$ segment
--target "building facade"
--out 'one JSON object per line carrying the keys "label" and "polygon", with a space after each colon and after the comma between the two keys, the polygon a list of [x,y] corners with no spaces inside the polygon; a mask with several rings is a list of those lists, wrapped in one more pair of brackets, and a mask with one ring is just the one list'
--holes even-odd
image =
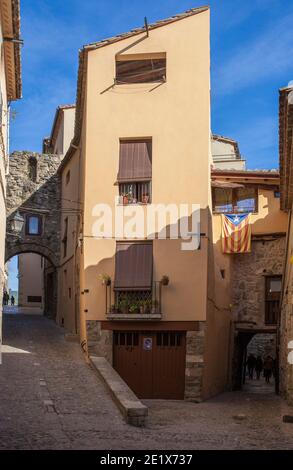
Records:
{"label": "building facade", "polygon": [[[280,316],[279,306],[286,247],[286,236],[288,220],[287,214],[280,208],[280,177],[278,171],[260,171],[212,170],[213,223],[214,243],[221,245],[221,218],[224,213],[251,213],[251,252],[240,254],[220,254],[220,258],[216,261],[219,269],[227,280],[231,297],[231,308],[233,315],[233,360],[231,364],[231,384],[233,389],[241,389],[245,372],[245,365],[248,345],[251,344],[250,351],[260,352],[263,359],[268,352],[279,363],[279,350],[278,345],[280,334],[279,322]],[[278,392],[279,384],[278,376],[276,376],[276,392]]]}
{"label": "building facade", "polygon": [[292,135],[293,127],[293,87],[289,86],[280,90],[279,95],[279,139],[281,190],[281,208],[288,213],[288,228],[285,253],[285,264],[284,269],[281,301],[280,338],[280,357],[281,379],[280,387],[282,394],[286,397],[289,404],[293,406],[293,362],[292,358],[293,342],[293,321],[292,298],[292,289],[293,281],[292,277],[293,251],[293,228],[292,219],[293,187],[292,183],[293,165],[293,139]]}
{"label": "building facade", "polygon": [[[46,260],[42,269],[44,276],[44,293],[40,304],[44,305],[45,314],[55,319],[57,307],[57,268],[59,264],[60,236],[60,211],[61,207],[60,194],[60,181],[57,171],[60,164],[60,155],[40,154],[32,152],[13,152],[10,156],[10,172],[7,178],[7,195],[6,199],[7,213],[7,225],[5,255],[5,262],[9,261],[12,257],[25,255],[25,263],[21,264],[19,288],[20,292],[32,289],[33,279],[38,277],[40,265],[35,260],[34,254],[38,255]],[[17,234],[13,233],[12,222],[17,213],[23,218],[23,227],[21,232]],[[38,302],[29,302],[34,305]]]}
{"label": "building facade", "polygon": [[10,102],[21,98],[22,87],[21,82],[20,23],[20,7],[19,0],[0,0],[0,36],[1,48],[0,79],[0,347],[1,349],[2,327],[2,297],[6,279],[4,258],[5,254],[6,207],[6,176],[9,171],[9,112]]}
{"label": "building facade", "polygon": [[212,148],[213,168],[223,170],[246,170],[246,160],[241,156],[238,144],[235,140],[230,138],[217,135],[213,134],[212,137]]}
{"label": "building facade", "polygon": [[32,313],[43,314],[44,312],[45,293],[44,278],[44,271],[45,259],[41,256],[35,253],[25,253],[18,256],[18,305],[23,312],[31,314]]}
{"label": "building facade", "polygon": [[60,105],[57,109],[55,115],[50,137],[45,138],[43,141],[43,153],[59,155],[62,159],[67,152],[69,148],[74,135],[75,113],[75,105]]}
{"label": "building facade", "polygon": [[[78,336],[85,353],[105,356],[138,396],[144,398],[173,398],[200,401],[239,384],[246,347],[250,339],[259,333],[277,335],[275,305],[269,304],[271,291],[278,287],[282,272],[287,215],[280,210],[279,187],[279,174],[275,172],[244,172],[237,143],[228,138],[214,146],[213,154],[223,151],[236,166],[223,170],[214,168],[211,148],[210,113],[210,75],[209,8],[203,7],[104,41],[86,46],[80,51],[74,138],[59,168],[61,180],[61,258],[59,272],[59,304],[57,322]],[[252,248],[249,253],[230,255],[223,253],[221,240],[222,214],[251,212]],[[140,235],[133,236],[137,225],[132,219],[138,212],[145,222],[153,211],[159,220],[155,228],[147,223],[140,224]],[[200,214],[200,222],[189,226],[186,237],[174,236],[174,227],[192,221],[195,214]],[[186,239],[194,236],[200,242],[192,249],[186,249]],[[249,291],[257,288],[258,307],[250,297]],[[126,232],[115,226],[121,216],[126,224]],[[268,248],[275,253],[275,262],[264,255]],[[188,208],[183,217],[175,209],[185,204]],[[158,205],[166,209],[165,217],[160,218]]]}

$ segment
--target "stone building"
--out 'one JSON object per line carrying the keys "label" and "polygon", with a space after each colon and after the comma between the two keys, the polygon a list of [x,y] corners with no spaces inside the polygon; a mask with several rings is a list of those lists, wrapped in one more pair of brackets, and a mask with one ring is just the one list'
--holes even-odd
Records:
{"label": "stone building", "polygon": [[[230,291],[233,316],[233,328],[234,343],[231,367],[232,388],[241,389],[247,348],[253,338],[251,346],[255,352],[266,351],[270,351],[272,357],[278,361],[279,319],[279,304],[286,246],[287,214],[280,209],[280,180],[278,171],[262,171],[212,170],[213,216],[214,233],[219,242],[221,237],[221,214],[230,211],[234,193],[242,194],[240,204],[249,204],[251,213],[251,249],[249,253],[226,255],[221,260],[221,269],[224,270],[223,275],[227,278]],[[278,376],[276,382],[276,391],[278,391]]]}
{"label": "stone building", "polygon": [[293,257],[293,227],[292,218],[293,196],[293,155],[292,151],[293,147],[293,85],[291,81],[287,87],[280,89],[279,94],[279,148],[281,188],[281,206],[288,214],[289,223],[286,244],[284,261],[285,263],[281,302],[280,349],[281,383],[281,391],[287,399],[289,404],[293,406],[293,306],[293,275],[292,271]]}
{"label": "stone building", "polygon": [[4,258],[5,246],[6,214],[6,176],[9,171],[9,122],[10,102],[21,98],[22,91],[21,72],[21,51],[20,28],[20,4],[19,0],[0,0],[0,44],[1,48],[0,67],[0,363],[1,361],[2,323],[2,299],[3,291],[6,285],[6,278]]}
{"label": "stone building", "polygon": [[[30,152],[14,152],[10,157],[10,173],[7,180],[7,225],[6,248],[6,261],[17,255],[25,253],[32,253],[39,254],[47,260],[44,271],[45,301],[45,313],[53,318],[56,314],[57,294],[57,268],[59,264],[60,236],[60,182],[57,170],[60,164],[60,157],[56,155],[34,153]],[[23,231],[18,235],[13,233],[11,229],[11,221],[17,212],[24,218]]]}

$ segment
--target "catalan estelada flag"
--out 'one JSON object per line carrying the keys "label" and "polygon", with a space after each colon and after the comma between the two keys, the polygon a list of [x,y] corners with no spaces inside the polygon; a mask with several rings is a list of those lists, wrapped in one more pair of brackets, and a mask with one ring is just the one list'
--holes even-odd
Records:
{"label": "catalan estelada flag", "polygon": [[222,214],[222,251],[229,254],[234,253],[245,253],[251,251],[251,226],[250,222],[251,214]]}

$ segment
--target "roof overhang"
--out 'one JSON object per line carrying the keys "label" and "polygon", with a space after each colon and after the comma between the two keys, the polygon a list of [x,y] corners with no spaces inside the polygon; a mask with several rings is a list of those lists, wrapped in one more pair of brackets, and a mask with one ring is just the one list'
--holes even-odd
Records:
{"label": "roof overhang", "polygon": [[3,44],[5,63],[5,69],[7,88],[7,99],[10,101],[16,100],[21,98],[22,94],[21,65],[21,50],[20,27],[20,0],[0,0],[0,6],[1,22],[3,38]]}
{"label": "roof overhang", "polygon": [[227,184],[231,184],[235,183],[243,185],[255,185],[263,187],[269,189],[279,189],[280,179],[278,171],[264,171],[254,170],[256,171],[248,170],[222,170],[212,169],[211,175],[212,185],[213,187]]}

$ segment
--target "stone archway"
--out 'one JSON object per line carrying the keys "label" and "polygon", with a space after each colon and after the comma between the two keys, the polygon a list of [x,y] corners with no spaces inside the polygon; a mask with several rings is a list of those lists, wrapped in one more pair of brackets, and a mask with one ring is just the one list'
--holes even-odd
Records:
{"label": "stone archway", "polygon": [[15,256],[26,253],[34,253],[39,255],[45,258],[55,269],[58,265],[58,260],[55,253],[54,253],[47,247],[36,243],[22,242],[16,242],[12,243],[6,242],[5,263]]}
{"label": "stone archway", "polygon": [[[60,224],[61,190],[60,179],[57,171],[60,164],[60,157],[56,155],[44,154],[29,152],[14,152],[10,157],[10,173],[7,179],[7,222],[5,256],[6,261],[17,255],[25,253],[37,253],[47,260],[44,280],[45,290],[45,296],[47,300],[46,315],[55,318],[57,309],[57,269],[59,265],[60,247]],[[22,232],[18,234],[12,232],[11,220],[18,211],[24,219],[24,226]],[[30,226],[31,219],[37,222],[37,230],[31,231]],[[31,168],[32,158],[34,162],[34,172]]]}

